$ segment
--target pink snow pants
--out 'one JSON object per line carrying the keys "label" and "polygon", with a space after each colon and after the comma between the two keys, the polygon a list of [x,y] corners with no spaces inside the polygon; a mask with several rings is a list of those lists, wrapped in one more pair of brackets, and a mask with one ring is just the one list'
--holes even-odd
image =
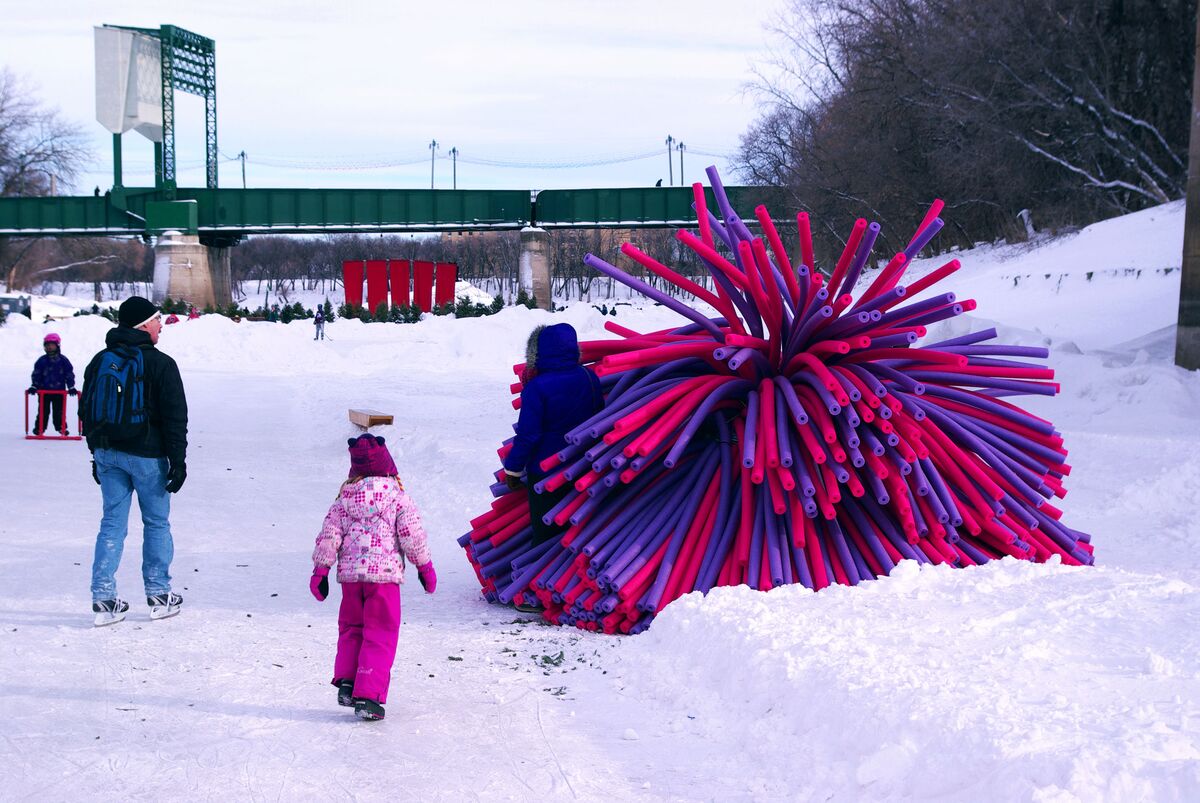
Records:
{"label": "pink snow pants", "polygon": [[400,585],[395,583],[341,583],[342,599],[339,614],[339,636],[334,669],[333,685],[344,679],[354,681],[353,696],[385,703],[390,681],[390,675],[396,652],[401,618]]}

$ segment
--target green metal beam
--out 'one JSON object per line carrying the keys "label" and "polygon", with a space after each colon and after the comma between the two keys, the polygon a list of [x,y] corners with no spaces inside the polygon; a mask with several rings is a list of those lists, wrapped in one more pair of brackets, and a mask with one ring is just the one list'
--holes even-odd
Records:
{"label": "green metal beam", "polygon": [[[533,225],[549,229],[610,227],[665,228],[695,225],[690,188],[552,190],[540,192],[534,205],[529,190],[319,189],[237,189],[177,188],[172,195],[162,189],[145,188],[117,189],[101,197],[0,198],[0,236],[36,236],[158,234],[158,229],[147,218],[163,219],[158,211],[149,215],[150,204],[171,201],[195,201],[197,231],[202,235],[236,236],[271,233],[420,232],[511,230]],[[727,187],[735,211],[747,221],[754,221],[753,205],[766,201],[770,188]],[[707,202],[711,210],[718,211],[710,190]]]}

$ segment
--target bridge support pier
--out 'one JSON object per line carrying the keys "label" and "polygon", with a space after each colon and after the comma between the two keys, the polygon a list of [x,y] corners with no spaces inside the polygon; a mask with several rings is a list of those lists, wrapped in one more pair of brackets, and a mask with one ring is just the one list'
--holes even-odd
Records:
{"label": "bridge support pier", "polygon": [[549,235],[545,230],[533,227],[526,227],[520,231],[519,287],[535,298],[538,308],[550,310],[552,306]]}
{"label": "bridge support pier", "polygon": [[[210,252],[228,249],[211,249],[200,244],[198,236],[169,231],[159,236],[154,248],[155,257],[153,301],[160,303],[166,298],[186,301],[200,308],[217,305],[217,299],[215,293],[213,272],[210,265]],[[223,262],[228,266],[228,255]]]}

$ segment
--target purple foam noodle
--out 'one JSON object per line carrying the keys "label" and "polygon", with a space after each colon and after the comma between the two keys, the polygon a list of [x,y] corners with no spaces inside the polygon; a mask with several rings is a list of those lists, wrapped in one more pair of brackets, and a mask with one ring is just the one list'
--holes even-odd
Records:
{"label": "purple foam noodle", "polygon": [[719,548],[726,529],[729,525],[734,508],[740,506],[736,500],[741,493],[735,493],[734,486],[735,477],[734,468],[735,454],[729,425],[719,415],[716,419],[718,433],[719,457],[718,504],[713,528],[698,570],[693,590],[700,590],[706,593],[712,587],[704,588],[702,581],[708,574],[708,570],[715,560],[723,562],[725,554]]}
{"label": "purple foam noodle", "polygon": [[856,585],[864,579],[859,574],[858,567],[850,553],[850,549],[844,534],[836,520],[817,519],[817,529],[824,529],[827,535],[828,540],[837,552],[850,585]]}
{"label": "purple foam noodle", "polygon": [[880,442],[872,426],[862,426],[859,431],[862,442],[861,446],[865,446],[875,457],[882,457],[885,453],[884,445]]}
{"label": "purple foam noodle", "polygon": [[843,501],[843,506],[874,557],[886,574],[890,574],[894,568],[895,564],[881,542],[877,529],[860,507],[855,497]]}
{"label": "purple foam noodle", "polygon": [[785,359],[789,359],[802,350],[807,345],[813,334],[822,323],[833,317],[833,308],[827,304],[820,307],[811,315],[806,318],[799,326],[795,327],[785,344],[783,355]]}
{"label": "purple foam noodle", "polygon": [[933,384],[926,387],[927,394],[953,400],[991,412],[1010,422],[1032,429],[1040,434],[1052,436],[1055,431],[1052,424],[1042,421],[1023,411],[1018,412],[1000,404],[962,390],[941,385]]}
{"label": "purple foam noodle", "polygon": [[[1066,527],[1043,511],[1035,509],[1032,514],[1039,522],[1039,529],[1058,544],[1062,548],[1068,551],[1072,556],[1088,565],[1093,565],[1093,556],[1085,550],[1078,548],[1078,542],[1088,543],[1088,535]],[[1080,555],[1087,556],[1086,561]]]}
{"label": "purple foam noodle", "polygon": [[763,505],[764,526],[764,544],[767,561],[768,574],[773,586],[780,586],[783,582],[782,560],[781,546],[779,542],[779,524],[778,517],[769,506]]}
{"label": "purple foam noodle", "polygon": [[[504,589],[498,591],[498,598],[505,604],[509,603],[514,595],[524,590],[532,579],[539,572],[554,558],[555,554],[554,550],[547,548],[523,569],[519,573],[514,572],[512,580],[508,583]],[[550,547],[554,546],[554,541],[548,541],[544,546]]]}
{"label": "purple foam noodle", "polygon": [[632,500],[623,512],[617,516],[592,536],[588,543],[582,548],[582,552],[590,557],[595,558],[598,552],[620,534],[636,528],[630,525],[645,525],[660,513],[662,506],[668,506],[677,496],[687,490],[683,482],[683,472],[673,472],[666,475],[654,494],[646,493]]}
{"label": "purple foam noodle", "polygon": [[950,514],[935,490],[925,470],[923,463],[920,459],[912,464],[918,495],[924,498],[938,523],[944,525],[950,522]]}
{"label": "purple foam noodle", "polygon": [[777,376],[773,379],[783,399],[784,405],[775,405],[778,407],[785,406],[797,426],[802,426],[808,423],[809,418],[792,385],[785,377]]}
{"label": "purple foam noodle", "polygon": [[728,360],[728,364],[730,369],[735,371],[739,369],[743,363],[749,360],[758,368],[760,375],[772,374],[774,370],[763,354],[756,348],[745,347],[738,350],[736,354]]}
{"label": "purple foam noodle", "polygon": [[886,383],[890,381],[900,390],[919,396],[925,392],[923,384],[918,381],[912,376],[913,372],[901,372],[882,362],[877,361],[865,365],[866,370],[876,375],[886,387]]}
{"label": "purple foam noodle", "polygon": [[752,335],[758,337],[763,337],[763,325],[756,307],[734,284],[721,267],[701,256],[701,261],[706,267],[714,280],[731,300],[735,307],[741,314]]}
{"label": "purple foam noodle", "polygon": [[791,585],[796,583],[796,579],[793,573],[793,559],[789,528],[790,516],[784,515],[779,520],[777,539],[780,550],[783,585]]}
{"label": "purple foam noodle", "polygon": [[877,338],[872,338],[869,348],[889,348],[910,346],[916,343],[919,337],[913,332],[890,335]]}
{"label": "purple foam noodle", "polygon": [[471,533],[467,532],[457,538],[456,540],[459,546],[464,548],[468,546],[471,542]]}
{"label": "purple foam noodle", "polygon": [[764,533],[765,529],[764,516],[767,505],[761,497],[762,492],[766,490],[765,485],[755,486],[753,491],[754,505],[755,509],[753,514],[749,555],[746,567],[746,574],[745,584],[756,590],[760,590],[760,584],[759,580],[761,573]]}
{"label": "purple foam noodle", "polygon": [[649,509],[618,532],[592,555],[585,566],[585,573],[591,580],[598,580],[600,573],[613,557],[632,545],[638,537],[644,533],[649,522],[660,517],[663,511]]}
{"label": "purple foam noodle", "polygon": [[774,406],[776,440],[780,463],[783,468],[791,468],[795,461],[788,432],[790,428],[788,424],[788,412],[785,404],[777,400]]}
{"label": "purple foam noodle", "polygon": [[919,536],[924,537],[928,536],[931,530],[930,526],[915,499],[910,486],[905,485],[905,492],[906,500],[910,506],[914,524]]}
{"label": "purple foam noodle", "polygon": [[731,234],[745,240],[752,240],[753,236],[749,230],[742,222],[733,209],[715,166],[709,166],[705,172],[709,178],[714,197]]}
{"label": "purple foam noodle", "polygon": [[779,292],[782,303],[782,325],[785,329],[791,326],[796,314],[795,303],[791,297],[790,291],[782,275],[777,267],[769,260],[772,276],[775,284]]}
{"label": "purple foam noodle", "polygon": [[831,416],[836,416],[840,414],[842,409],[837,400],[817,377],[806,369],[801,369],[790,376],[792,382],[801,381],[813,390],[824,405]]}
{"label": "purple foam noodle", "polygon": [[499,481],[489,486],[489,491],[493,498],[498,498],[514,491],[508,487],[507,482],[499,482]]}
{"label": "purple foam noodle", "polygon": [[956,501],[930,458],[919,458],[918,460],[931,487],[933,492],[932,496],[936,498],[949,516],[949,524],[954,527],[962,526],[963,519],[958,509]]}
{"label": "purple foam noodle", "polygon": [[1008,514],[1015,519],[1023,526],[1031,530],[1039,528],[1039,521],[1032,515],[1031,510],[1037,509],[1021,503],[1010,494],[1006,492],[1004,496],[1000,501],[1004,506]]}
{"label": "purple foam noodle", "polygon": [[[603,508],[599,516],[588,520],[581,528],[573,540],[572,547],[577,552],[590,556],[626,527],[630,521],[653,509],[653,498],[650,492],[651,483],[646,483],[622,495],[620,504],[614,501],[610,508]],[[660,493],[674,484],[669,481],[656,488],[655,493]]]}
{"label": "purple foam noodle", "polygon": [[564,604],[565,596],[574,590],[579,584],[583,582],[581,575],[575,574],[565,585],[562,592],[555,590],[551,592],[551,598],[556,604],[560,605]]}
{"label": "purple foam noodle", "polygon": [[[711,231],[722,242],[731,253],[736,253],[735,239],[727,229],[723,220],[715,215],[710,208],[707,213]],[[692,206],[694,210],[694,202]]]}
{"label": "purple foam noodle", "polygon": [[878,323],[880,327],[887,327],[894,324],[908,326],[913,324],[908,323],[898,324],[897,322],[935,310],[945,306],[955,304],[957,297],[954,292],[946,292],[921,301],[917,301],[897,307],[882,314]]}
{"label": "purple foam noodle", "polygon": [[994,327],[983,330],[929,344],[925,348],[938,349],[943,349],[949,347],[971,345],[995,338],[999,335]]}
{"label": "purple foam noodle", "polygon": [[722,523],[722,529],[718,530],[714,528],[710,543],[716,544],[710,555],[705,556],[706,562],[702,564],[695,585],[695,589],[707,593],[715,586],[721,569],[729,553],[738,529],[742,499],[741,493],[734,493],[731,497],[729,512]]}
{"label": "purple foam noodle", "polygon": [[701,313],[641,280],[628,274],[593,254],[589,253],[584,256],[585,264],[636,290],[698,324],[711,333],[717,341],[724,342],[724,332]]}
{"label": "purple foam noodle", "polygon": [[568,551],[562,550],[548,565],[543,573],[539,577],[535,577],[532,584],[538,588],[546,590],[548,581],[555,576],[556,573],[564,570],[569,564],[573,562],[574,556]]}
{"label": "purple foam noodle", "polygon": [[648,609],[657,609],[691,523],[706,492],[712,474],[720,460],[715,448],[706,454],[706,458],[692,493],[688,497],[685,508],[686,516],[682,516],[673,533],[645,600]]}
{"label": "purple foam noodle", "polygon": [[865,229],[854,257],[850,264],[836,297],[852,292],[869,257],[881,229],[879,222],[871,222]]}
{"label": "purple foam noodle", "polygon": [[[697,334],[703,330],[703,327],[694,323],[690,323],[671,330],[671,334],[678,335],[684,335]],[[719,327],[728,326],[730,322],[724,317],[719,316],[710,318],[711,322]]]}
{"label": "purple foam noodle", "polygon": [[995,344],[997,345],[967,344],[969,345],[960,345],[938,346],[938,350],[954,353],[958,353],[973,356],[1010,356],[1037,359],[1045,359],[1049,357],[1049,348],[1043,347]]}
{"label": "purple foam noodle", "polygon": [[903,286],[897,286],[869,300],[865,301],[861,299],[851,307],[851,311],[871,311],[878,310],[882,312],[879,308],[885,305],[893,305],[906,297],[907,289]]}
{"label": "purple foam noodle", "polygon": [[997,388],[1014,392],[1018,395],[1037,395],[1054,396],[1059,391],[1053,386],[1030,381],[965,374],[924,371],[909,371],[908,375],[915,380],[924,380],[929,382],[986,388]]}
{"label": "purple foam noodle", "polygon": [[638,436],[633,432],[611,445],[601,440],[594,446],[584,453],[584,457],[592,462],[592,471],[599,472],[611,466],[611,459],[618,454]]}
{"label": "purple foam noodle", "polygon": [[979,426],[977,420],[964,415],[959,417],[959,423],[991,446],[1007,456],[1030,474],[1026,479],[1031,479],[1040,486],[1044,486],[1041,475],[1045,468],[1045,463],[1026,453],[1003,437],[995,432]]}
{"label": "purple foam noodle", "polygon": [[862,395],[857,385],[844,375],[842,371],[831,371],[831,373],[838,381],[841,388],[848,398],[853,402],[857,402],[862,399]]}
{"label": "purple foam noodle", "polygon": [[799,351],[808,346],[813,339],[819,335],[819,340],[842,340],[847,337],[874,326],[875,322],[872,318],[872,313],[882,316],[877,310],[860,310],[845,313],[818,331],[816,327],[804,337],[798,340]]}
{"label": "purple foam noodle", "polygon": [[929,563],[928,559],[912,547],[899,526],[884,507],[877,502],[871,496],[867,495],[857,499],[860,506],[874,524],[876,529],[882,536],[887,538],[892,545],[904,558],[916,560],[920,563]]}
{"label": "purple foam noodle", "polygon": [[697,431],[716,405],[727,398],[753,389],[753,383],[740,379],[722,383],[701,402],[664,458],[663,462],[668,467],[674,467],[683,451],[691,441]]}
{"label": "purple foam noodle", "polygon": [[741,455],[742,465],[747,468],[753,468],[760,409],[759,393],[755,388],[747,393],[747,409]]}
{"label": "purple foam noodle", "polygon": [[524,547],[516,552],[510,561],[510,565],[514,574],[518,573],[528,566],[538,561],[545,554],[558,544],[552,539],[537,545],[527,542]]}
{"label": "purple foam noodle", "polygon": [[968,365],[973,366],[998,367],[1035,368],[1041,368],[1045,366],[1027,362],[1015,360],[1000,359],[992,357],[981,357],[968,355]]}
{"label": "purple foam noodle", "polygon": [[[476,553],[480,558],[480,565],[502,563],[508,566],[514,557],[531,546],[532,526],[527,525],[495,547],[491,546],[488,538],[476,544]],[[480,550],[479,547],[486,545],[486,549]]]}
{"label": "purple foam noodle", "polygon": [[1012,461],[1006,456],[995,451],[981,439],[959,424],[957,415],[941,409],[930,402],[923,405],[932,419],[962,446],[967,446],[982,458],[1018,491],[1027,503],[1036,507],[1044,503],[1044,498],[1023,478],[1014,470]]}
{"label": "purple foam noodle", "polygon": [[931,221],[929,225],[917,234],[903,252],[906,258],[906,265],[911,263],[914,258],[933,238],[940,231],[944,225],[944,221],[939,217]]}
{"label": "purple foam noodle", "polygon": [[972,419],[973,426],[990,433],[1032,456],[1041,458],[1043,467],[1047,468],[1054,465],[1060,465],[1065,461],[1065,456],[1048,447],[1020,434],[988,421],[980,419]]}
{"label": "purple foam noodle", "polygon": [[[887,395],[888,391],[881,381],[874,376],[871,372],[861,365],[852,363],[843,366],[857,376],[877,397],[882,398]],[[883,410],[888,409],[885,405],[875,410],[876,416],[881,416]]]}
{"label": "purple foam noodle", "polygon": [[574,437],[578,440],[586,438],[594,440],[601,437],[611,430],[616,421],[675,386],[678,380],[663,380],[638,390],[630,390],[616,403],[610,407],[606,407],[597,415],[567,433],[568,438]]}
{"label": "purple foam noodle", "polygon": [[835,430],[843,447],[850,447],[857,448],[861,441],[854,427],[850,422],[848,415],[852,408],[848,407],[843,412],[847,414],[834,416],[832,418]]}
{"label": "purple foam noodle", "polygon": [[[806,555],[807,543],[805,549],[797,548],[792,549],[791,554],[795,571],[795,575],[801,585],[811,590],[814,590],[814,584],[808,564]],[[785,525],[790,529],[790,516],[789,519],[785,519]]]}
{"label": "purple foam noodle", "polygon": [[956,547],[964,552],[977,564],[982,565],[993,560],[985,554],[966,539],[962,539],[955,543]]}
{"label": "purple foam noodle", "polygon": [[671,387],[662,383],[676,383],[679,379],[703,374],[707,375],[712,371],[707,362],[697,357],[686,357],[664,363],[648,371],[644,368],[633,369],[646,372],[635,381],[627,390],[626,394],[632,394],[652,386]]}
{"label": "purple foam noodle", "polygon": [[696,512],[702,495],[717,462],[715,447],[710,447],[687,475],[680,486],[687,491],[683,505],[663,509],[641,532],[636,532],[631,542],[615,553],[597,575],[607,583],[612,583],[621,570],[651,543],[657,548],[662,541],[653,537],[674,530],[686,530]]}

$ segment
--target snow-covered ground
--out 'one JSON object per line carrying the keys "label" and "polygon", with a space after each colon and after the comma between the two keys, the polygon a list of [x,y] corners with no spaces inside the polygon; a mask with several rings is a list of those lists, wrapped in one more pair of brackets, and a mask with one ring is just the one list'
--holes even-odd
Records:
{"label": "snow-covered ground", "polygon": [[[453,541],[486,506],[495,448],[514,419],[507,388],[528,329],[552,316],[520,308],[477,319],[431,318],[411,326],[335,321],[325,342],[312,342],[312,328],[202,318],[166,328],[161,346],[181,363],[191,410],[189,480],[174,502],[175,584],[187,599],[182,616],[152,624],[139,604],[124,624],[92,629],[87,586],[100,502],[82,443],[22,441],[19,397],[47,326],[15,317],[0,335],[0,596],[0,756],[6,800],[295,799],[530,800],[697,800],[1192,801],[1200,799],[1200,524],[1200,378],[1171,365],[1183,212],[1177,203],[1109,222],[1039,246],[976,249],[947,288],[979,301],[978,311],[930,334],[938,336],[1001,321],[1004,340],[1051,345],[1064,394],[1027,403],[1064,431],[1074,468],[1064,504],[1069,525],[1094,533],[1097,567],[1038,566],[1010,561],[967,570],[903,566],[891,577],[853,589],[719,590],[678,600],[640,637],[615,638],[546,626],[481,601],[473,573]],[[396,414],[396,426],[381,429],[425,518],[441,583],[434,597],[406,587],[404,623],[386,722],[362,724],[336,705],[330,679],[338,595],[319,605],[307,593],[313,537],[346,469],[347,407],[371,406]],[[102,343],[108,322],[87,316],[53,323],[79,372]],[[141,601],[137,515],[118,582],[127,599]],[[663,308],[620,308],[618,322],[637,328],[665,327],[677,319]],[[599,338],[604,318],[585,303],[553,316]]]}

